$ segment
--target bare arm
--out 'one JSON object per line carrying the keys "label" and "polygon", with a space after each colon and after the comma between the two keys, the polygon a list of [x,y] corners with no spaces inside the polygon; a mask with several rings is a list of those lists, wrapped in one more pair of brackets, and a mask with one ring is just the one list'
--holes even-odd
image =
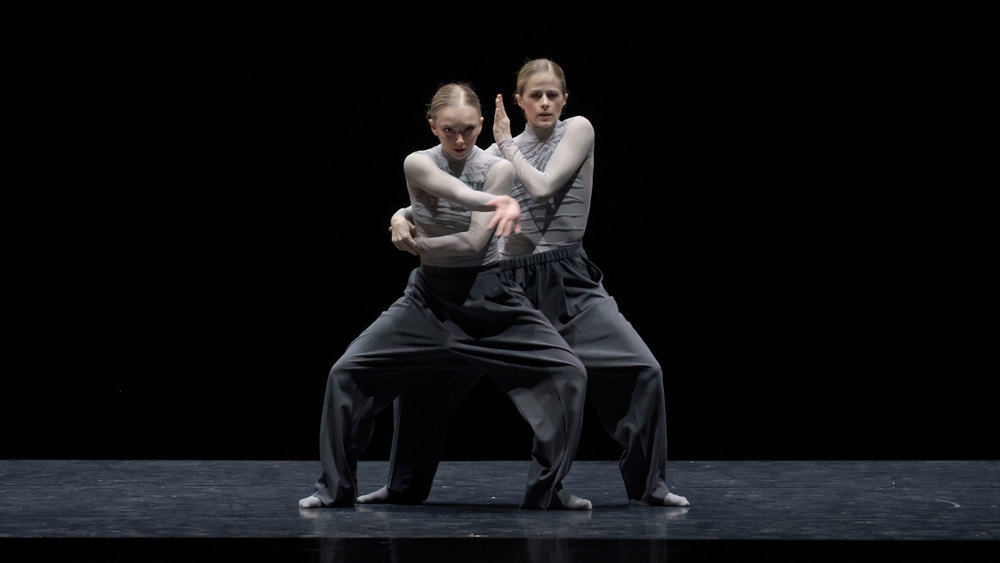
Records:
{"label": "bare arm", "polygon": [[551,196],[568,182],[578,170],[593,148],[595,135],[593,127],[589,120],[581,116],[574,117],[567,125],[567,129],[543,172],[533,167],[522,154],[510,136],[509,123],[503,104],[502,97],[498,96],[496,100],[496,110],[494,122],[494,134],[503,157],[514,164],[517,177],[535,199],[545,199]]}

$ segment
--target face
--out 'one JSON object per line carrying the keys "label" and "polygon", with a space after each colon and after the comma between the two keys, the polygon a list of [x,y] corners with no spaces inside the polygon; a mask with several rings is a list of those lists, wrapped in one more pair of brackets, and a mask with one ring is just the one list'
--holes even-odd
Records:
{"label": "face", "polygon": [[549,128],[556,125],[569,94],[564,93],[560,81],[552,72],[540,72],[531,76],[525,84],[522,93],[516,95],[516,100],[519,106],[523,110],[528,125],[533,128]]}
{"label": "face", "polygon": [[465,105],[447,107],[437,112],[434,118],[429,120],[432,132],[437,136],[447,155],[459,160],[466,158],[470,153],[475,144],[482,127],[483,118],[475,108]]}

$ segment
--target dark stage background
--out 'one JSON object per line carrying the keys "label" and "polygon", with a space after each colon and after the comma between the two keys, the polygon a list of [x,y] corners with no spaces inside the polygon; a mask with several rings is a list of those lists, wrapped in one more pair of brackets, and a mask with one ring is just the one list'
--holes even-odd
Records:
{"label": "dark stage background", "polygon": [[[385,229],[391,212],[407,203],[400,163],[408,152],[435,144],[423,118],[426,103],[440,82],[470,80],[485,102],[513,90],[515,72],[525,59],[547,55],[564,65],[571,93],[566,115],[586,115],[597,129],[595,204],[584,246],[606,275],[605,284],[665,367],[671,459],[997,458],[989,391],[995,376],[997,282],[993,186],[978,174],[996,159],[982,83],[994,68],[984,64],[985,18],[970,8],[854,5],[757,8],[615,6],[588,10],[553,4],[521,6],[531,14],[519,20],[514,4],[447,11],[429,6],[343,8],[341,4],[99,3],[92,5],[41,3],[23,22],[27,37],[15,55],[28,69],[15,80],[16,147],[8,153],[21,178],[8,185],[12,232],[7,263],[10,359],[2,389],[4,458],[199,458],[314,459],[326,372],[348,343],[400,294],[416,258],[393,249]],[[531,434],[504,397],[487,381],[456,414],[447,449],[449,459],[527,458]],[[581,459],[615,459],[619,451],[588,416]],[[368,459],[385,459],[391,434],[391,413],[383,412]],[[485,148],[493,139],[487,124],[478,144]]]}

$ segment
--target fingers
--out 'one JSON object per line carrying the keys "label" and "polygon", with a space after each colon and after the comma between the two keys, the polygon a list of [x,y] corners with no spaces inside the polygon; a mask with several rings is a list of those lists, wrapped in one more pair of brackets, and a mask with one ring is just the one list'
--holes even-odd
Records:
{"label": "fingers", "polygon": [[495,111],[495,121],[503,121],[507,120],[507,117],[503,100],[502,95],[498,94],[495,101],[496,108]]}
{"label": "fingers", "polygon": [[404,241],[393,241],[394,246],[399,250],[407,252],[414,255],[418,254],[414,246],[408,244]]}
{"label": "fingers", "polygon": [[509,236],[511,229],[510,225],[511,221],[508,215],[507,215],[502,211],[497,211],[492,217],[487,227],[489,229],[495,229],[494,236],[501,237]]}
{"label": "fingers", "polygon": [[391,239],[392,244],[399,250],[407,252],[414,255],[419,255],[419,253],[411,233],[401,233],[394,230]]}
{"label": "fingers", "polygon": [[414,242],[411,238],[410,240],[404,241],[405,245],[404,250],[409,253],[413,255],[419,255],[419,252]]}
{"label": "fingers", "polygon": [[418,255],[416,248],[413,244],[409,244],[405,241],[393,241],[394,246],[399,250],[407,252],[414,255]]}
{"label": "fingers", "polygon": [[514,214],[506,213],[502,214],[498,213],[496,232],[496,236],[507,237],[514,233],[520,233],[520,219],[519,214]]}
{"label": "fingers", "polygon": [[489,221],[488,228],[496,228],[496,235],[506,237],[513,233],[520,233],[520,207],[516,200],[508,196],[499,196],[485,203],[489,206],[494,207],[496,211],[493,216]]}
{"label": "fingers", "polygon": [[508,237],[511,233],[511,221],[507,219],[503,219],[498,226],[498,230],[497,235],[501,237]]}
{"label": "fingers", "polygon": [[498,211],[493,216],[487,226],[488,229],[495,229],[494,236],[501,237],[506,237],[510,235],[512,231],[516,228],[516,232],[520,232],[519,217],[511,218],[508,212]]}

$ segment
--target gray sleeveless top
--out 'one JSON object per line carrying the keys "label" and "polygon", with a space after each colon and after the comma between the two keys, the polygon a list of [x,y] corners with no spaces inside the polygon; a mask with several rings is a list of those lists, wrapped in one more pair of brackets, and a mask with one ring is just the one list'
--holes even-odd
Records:
{"label": "gray sleeveless top", "polygon": [[[467,231],[471,221],[471,211],[460,204],[441,198],[422,190],[416,190],[412,204],[412,220],[419,236],[434,237],[449,235]],[[455,177],[474,190],[482,191],[489,171],[495,163],[504,160],[475,146],[468,157],[454,168],[443,152],[442,146],[438,146],[418,152],[429,157],[443,171]],[[488,246],[477,256],[456,256],[453,261],[449,260],[449,266],[464,267],[483,265],[497,262],[500,258],[496,238],[491,236]]]}
{"label": "gray sleeveless top", "polygon": [[[521,221],[522,232],[518,235],[512,235],[502,242],[502,256],[508,258],[546,251],[581,242],[585,232],[588,217],[593,178],[593,153],[586,157],[580,168],[566,184],[558,189],[551,197],[543,200],[535,199],[527,190],[519,179],[515,179],[511,195],[516,198],[522,208]],[[558,122],[548,139],[541,142],[529,126],[512,140],[528,162],[537,170],[544,171],[567,128],[570,119]],[[488,149],[491,154],[500,154],[499,148],[495,144]]]}

